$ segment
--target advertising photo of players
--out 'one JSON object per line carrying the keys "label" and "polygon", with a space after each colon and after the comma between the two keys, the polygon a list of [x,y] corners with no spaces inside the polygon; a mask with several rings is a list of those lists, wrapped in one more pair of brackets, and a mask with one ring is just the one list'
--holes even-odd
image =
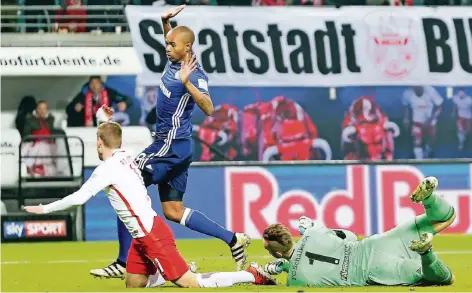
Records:
{"label": "advertising photo of players", "polygon": [[472,156],[472,87],[434,87],[426,85],[415,86],[351,87],[328,88],[264,87],[251,88],[247,87],[216,87],[210,88],[215,110],[212,116],[206,117],[199,111],[194,112],[195,161],[250,160],[275,161],[302,160],[374,160],[446,158],[464,158]]}

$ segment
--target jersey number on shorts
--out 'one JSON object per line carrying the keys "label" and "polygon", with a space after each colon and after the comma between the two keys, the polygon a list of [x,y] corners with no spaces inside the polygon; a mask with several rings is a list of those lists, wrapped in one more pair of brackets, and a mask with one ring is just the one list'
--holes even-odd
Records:
{"label": "jersey number on shorts", "polygon": [[314,264],[314,261],[316,261],[328,263],[332,264],[337,265],[340,263],[340,260],[338,259],[322,255],[312,253],[307,251],[305,254],[305,255],[309,260],[309,264],[312,265]]}

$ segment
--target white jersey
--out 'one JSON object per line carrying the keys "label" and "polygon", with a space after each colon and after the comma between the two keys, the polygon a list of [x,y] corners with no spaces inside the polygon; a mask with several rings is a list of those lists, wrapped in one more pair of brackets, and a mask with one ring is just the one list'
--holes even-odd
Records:
{"label": "white jersey", "polygon": [[468,96],[462,97],[462,98],[457,95],[453,96],[453,101],[457,108],[458,112],[458,117],[466,119],[472,119],[472,97]]}
{"label": "white jersey", "polygon": [[403,97],[403,105],[411,107],[412,113],[412,118],[413,122],[424,123],[431,118],[435,106],[439,106],[443,104],[443,99],[437,91],[431,86],[424,86],[424,91],[422,96],[417,96],[415,92],[411,89],[405,90]]}
{"label": "white jersey", "polygon": [[118,149],[113,152],[112,156],[100,164],[89,178],[78,191],[63,199],[52,203],[45,206],[46,213],[66,209],[70,207],[82,204],[102,190],[106,193],[114,209],[129,231],[133,238],[143,237],[151,231],[156,214],[151,205],[151,200],[148,194],[142,178],[141,173],[134,161],[134,157],[127,151],[123,149]]}

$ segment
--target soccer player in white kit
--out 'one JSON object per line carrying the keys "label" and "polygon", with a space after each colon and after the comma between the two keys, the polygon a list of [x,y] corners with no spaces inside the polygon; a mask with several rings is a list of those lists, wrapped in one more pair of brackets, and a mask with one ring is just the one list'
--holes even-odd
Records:
{"label": "soccer player in white kit", "polygon": [[463,88],[460,88],[457,93],[453,98],[454,108],[454,112],[457,116],[457,125],[458,149],[463,151],[464,144],[467,138],[471,134],[472,124],[472,97],[467,95],[466,94]]}
{"label": "soccer player in white kit", "polygon": [[437,120],[441,112],[444,99],[432,86],[414,86],[406,90],[403,95],[404,117],[404,123],[407,129],[410,127],[410,110],[413,123],[411,130],[414,144],[414,154],[416,159],[422,159],[429,156],[436,137],[436,126]]}
{"label": "soccer player in white kit", "polygon": [[[78,191],[60,200],[44,205],[23,207],[28,212],[38,214],[45,214],[63,210],[82,205],[92,197],[103,190],[109,199],[112,206],[129,231],[133,239],[128,255],[128,260],[126,282],[126,287],[154,287],[164,283],[168,280],[181,287],[202,288],[229,287],[238,283],[251,283],[267,285],[275,284],[275,281],[256,264],[252,263],[246,271],[217,273],[195,274],[189,267],[177,249],[174,236],[168,224],[154,211],[140,172],[137,165],[134,161],[135,156],[121,148],[122,142],[122,130],[119,124],[114,122],[106,122],[99,125],[97,133],[97,152],[99,157],[103,162],[96,168],[91,176]],[[109,113],[111,108],[105,107]]]}

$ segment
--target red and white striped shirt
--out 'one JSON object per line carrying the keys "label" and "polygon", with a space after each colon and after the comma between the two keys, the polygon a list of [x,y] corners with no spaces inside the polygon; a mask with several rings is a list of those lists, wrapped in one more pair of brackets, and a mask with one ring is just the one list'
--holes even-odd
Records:
{"label": "red and white striped shirt", "polygon": [[157,214],[152,207],[150,198],[145,187],[141,173],[134,161],[134,157],[127,151],[123,149],[118,149],[113,152],[112,156],[100,164],[89,178],[78,191],[58,201],[49,204],[44,207],[46,213],[63,210],[84,204],[88,200],[99,192],[103,190],[108,197],[112,206],[131,234],[135,238],[139,238],[144,236],[151,231],[154,219]]}

